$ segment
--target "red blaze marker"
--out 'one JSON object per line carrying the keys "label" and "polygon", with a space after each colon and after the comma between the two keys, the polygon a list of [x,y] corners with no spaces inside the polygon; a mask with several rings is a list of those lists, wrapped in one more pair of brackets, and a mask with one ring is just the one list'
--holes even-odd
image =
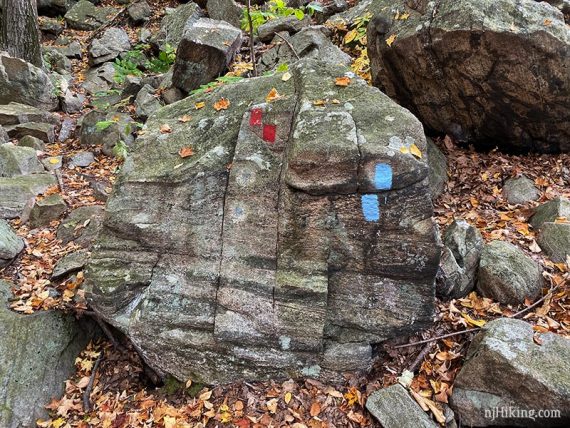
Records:
{"label": "red blaze marker", "polygon": [[262,111],[260,108],[256,108],[251,111],[250,118],[250,126],[258,126],[262,124]]}
{"label": "red blaze marker", "polygon": [[270,143],[274,143],[275,142],[276,134],[276,125],[266,124],[263,127],[263,140]]}

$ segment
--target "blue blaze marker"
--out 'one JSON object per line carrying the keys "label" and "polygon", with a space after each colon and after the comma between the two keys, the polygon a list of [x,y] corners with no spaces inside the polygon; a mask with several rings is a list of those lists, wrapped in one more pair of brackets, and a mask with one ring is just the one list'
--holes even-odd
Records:
{"label": "blue blaze marker", "polygon": [[390,190],[392,186],[392,182],[393,174],[390,164],[380,163],[375,166],[374,184],[377,190]]}
{"label": "blue blaze marker", "polygon": [[374,194],[363,194],[361,198],[362,211],[365,219],[370,222],[373,221],[378,221],[380,217],[380,212],[378,199],[378,195]]}

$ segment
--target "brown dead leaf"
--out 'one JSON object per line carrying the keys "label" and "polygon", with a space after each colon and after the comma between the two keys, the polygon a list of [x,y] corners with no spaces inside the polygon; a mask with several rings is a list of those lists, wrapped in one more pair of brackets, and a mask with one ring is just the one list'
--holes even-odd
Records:
{"label": "brown dead leaf", "polygon": [[172,128],[167,124],[162,124],[159,129],[162,134],[170,133],[172,132]]}
{"label": "brown dead leaf", "polygon": [[314,417],[318,416],[321,411],[321,407],[319,403],[315,401],[315,402],[312,403],[310,410],[310,414],[313,418]]}
{"label": "brown dead leaf", "polygon": [[223,110],[227,110],[231,103],[230,102],[228,99],[222,97],[221,99],[214,103],[214,109],[217,111]]}
{"label": "brown dead leaf", "polygon": [[180,157],[185,158],[192,156],[194,153],[194,151],[192,147],[191,146],[187,146],[180,149],[179,152],[178,151]]}
{"label": "brown dead leaf", "polygon": [[345,76],[341,77],[337,77],[335,80],[335,85],[338,86],[342,87],[346,87],[351,83],[351,79],[349,77]]}
{"label": "brown dead leaf", "polygon": [[186,123],[192,120],[192,116],[188,115],[183,115],[177,120],[182,123]]}

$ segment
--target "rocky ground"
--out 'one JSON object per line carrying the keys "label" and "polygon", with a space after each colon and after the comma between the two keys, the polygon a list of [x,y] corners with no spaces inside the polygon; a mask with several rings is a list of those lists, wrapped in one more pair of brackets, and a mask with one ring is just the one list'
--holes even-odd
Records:
{"label": "rocky ground", "polygon": [[[568,378],[570,306],[570,154],[528,154],[529,145],[478,150],[462,140],[469,132],[486,142],[491,132],[481,132],[474,111],[459,109],[469,122],[458,134],[453,127],[435,132],[425,151],[414,144],[398,149],[419,162],[429,156],[431,189],[435,216],[444,245],[437,277],[435,323],[420,333],[394,338],[374,348],[374,367],[365,375],[348,374],[336,383],[306,378],[296,380],[234,383],[214,387],[168,377],[161,379],[144,363],[128,339],[102,321],[85,298],[83,271],[103,222],[106,200],[133,147],[174,133],[200,115],[211,116],[238,104],[239,99],[217,97],[219,87],[227,87],[258,73],[272,74],[281,84],[300,79],[291,65],[300,58],[334,61],[351,69],[328,83],[337,91],[362,79],[379,87],[405,105],[405,98],[391,76],[370,68],[365,30],[373,16],[364,8],[382,1],[319,1],[306,17],[270,20],[259,28],[253,52],[257,63],[254,71],[248,31],[238,31],[243,6],[230,1],[214,0],[180,5],[178,1],[82,1],[78,3],[45,1],[40,9],[44,54],[49,70],[57,74],[53,84],[42,71],[28,73],[2,53],[2,69],[15,69],[0,97],[0,278],[13,294],[3,296],[12,310],[0,314],[6,332],[32,330],[30,337],[18,335],[0,345],[0,362],[34,358],[8,349],[32,347],[55,330],[61,331],[52,344],[40,345],[42,358],[56,364],[58,352],[67,351],[56,374],[32,363],[38,384],[55,385],[47,392],[29,399],[28,406],[46,405],[48,413],[34,412],[39,427],[103,427],[290,426],[297,427],[370,426],[403,426],[395,414],[405,414],[410,426],[457,426],[454,416],[468,426],[486,426],[473,391],[506,396],[505,403],[559,409],[569,418]],[[391,30],[374,21],[374,51],[415,47],[404,43],[410,27],[416,28],[414,12],[403,7],[396,12]],[[193,109],[154,130],[143,125],[159,108],[185,98],[190,92]],[[429,102],[417,106],[432,130],[439,126]],[[536,137],[544,152],[568,151],[568,146]],[[414,69],[406,61],[420,55],[398,53],[390,66]],[[198,158],[190,145],[172,153],[176,159]],[[201,51],[213,28],[226,37]],[[187,21],[198,22],[192,37],[182,37],[182,29]],[[196,73],[192,65],[208,54],[214,59]],[[337,99],[312,99],[313,108],[336,104]],[[23,392],[15,388],[0,398],[8,403]],[[75,360],[67,344],[82,348],[89,342]],[[563,122],[552,121],[558,135],[567,131]],[[567,19],[570,9],[566,1],[557,3]],[[437,86],[427,78],[423,85],[437,95]],[[554,80],[557,64],[551,64],[546,74]],[[267,90],[267,104],[281,97]],[[541,21],[546,27],[559,27],[547,17]],[[402,79],[412,93],[422,88],[409,86],[407,74]],[[29,315],[24,326],[14,312]],[[540,367],[541,360],[558,369],[550,371]],[[512,137],[498,125],[500,139]],[[230,24],[201,21],[206,16]],[[67,376],[64,391],[55,384]],[[96,323],[105,333],[93,334]],[[525,367],[522,381],[516,367]],[[522,393],[518,387],[521,382],[529,387]],[[543,131],[538,124],[529,133]],[[307,2],[290,2],[295,8]],[[73,325],[72,316],[83,321]],[[451,94],[451,103],[461,103]],[[34,375],[25,384],[34,384]]]}

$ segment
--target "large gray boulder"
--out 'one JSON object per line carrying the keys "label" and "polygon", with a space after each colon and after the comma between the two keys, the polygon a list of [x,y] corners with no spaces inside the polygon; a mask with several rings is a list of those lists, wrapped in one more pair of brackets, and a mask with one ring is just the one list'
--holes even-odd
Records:
{"label": "large gray boulder", "polygon": [[558,219],[563,219],[570,220],[570,200],[562,197],[558,197],[554,199],[538,206],[530,220],[531,224],[535,230],[539,230],[545,222],[554,222]]}
{"label": "large gray boulder", "polygon": [[69,27],[76,30],[89,31],[95,30],[109,22],[118,11],[112,7],[98,7],[89,1],[87,0],[80,0],[66,13],[64,17]]}
{"label": "large gray boulder", "polygon": [[[570,151],[570,122],[567,117],[570,106],[570,29],[565,23],[563,13],[548,4],[531,0],[451,0],[411,2],[404,0],[375,0],[369,8],[376,13],[368,28],[368,53],[370,58],[373,83],[414,113],[427,128],[452,135],[459,141],[472,143],[481,147],[499,147],[544,152]],[[399,16],[409,14],[408,19],[393,19],[397,11]]]}
{"label": "large gray boulder", "polygon": [[[276,74],[222,86],[209,94],[197,94],[158,110],[146,123],[144,132],[133,147],[107,203],[104,226],[86,271],[86,291],[91,307],[113,325],[128,335],[145,359],[159,374],[220,384],[238,379],[286,378],[304,375],[338,380],[340,371],[366,370],[372,364],[372,345],[394,336],[405,335],[432,324],[434,307],[434,279],[441,251],[432,217],[426,156],[419,158],[400,149],[414,144],[425,154],[427,145],[421,124],[410,113],[357,77],[345,89],[335,85],[335,80],[349,69],[304,60],[291,68],[292,78],[285,82]],[[227,109],[215,110],[213,106],[224,97]],[[280,96],[267,103],[266,99],[273,87]],[[196,110],[196,102],[205,102],[205,107]],[[192,120],[179,120],[189,114]]]}
{"label": "large gray boulder", "polygon": [[233,0],[207,0],[207,5],[208,15],[211,19],[225,21],[237,28],[241,28],[241,21],[243,16],[244,8],[242,5]]}
{"label": "large gray boulder", "polygon": [[503,194],[509,204],[524,204],[530,201],[534,201],[539,199],[540,193],[532,180],[524,176],[512,178],[507,179],[503,187]]}
{"label": "large gray boulder", "polygon": [[55,114],[47,112],[45,110],[27,105],[14,102],[4,105],[0,105],[0,125],[8,126],[30,122],[39,122],[55,124],[59,124],[59,119]]}
{"label": "large gray boulder", "polygon": [[174,9],[170,8],[166,8],[166,14],[161,22],[160,29],[151,39],[151,43],[157,46],[159,49],[164,50],[167,44],[176,49],[182,39],[185,28],[191,26],[198,20],[204,16],[203,12],[198,5],[193,2],[189,2],[181,5]]}
{"label": "large gray boulder", "polygon": [[559,223],[547,222],[542,225],[537,241],[541,249],[555,262],[564,263],[570,255],[570,223]]}
{"label": "large gray boulder", "polygon": [[63,220],[57,230],[57,239],[61,239],[64,245],[72,241],[76,244],[84,248],[88,248],[92,245],[100,230],[103,222],[104,210],[102,206],[95,205],[91,206],[85,206],[79,207],[70,212],[68,216]]}
{"label": "large gray boulder", "polygon": [[52,399],[61,397],[65,389],[65,382],[75,371],[75,359],[93,336],[94,329],[91,324],[84,322],[78,323],[73,316],[54,311],[44,311],[29,315],[21,315],[8,310],[8,300],[11,296],[8,283],[0,280],[0,377],[2,384],[0,391],[0,425],[4,428],[20,428],[35,427],[37,418],[47,419],[48,415],[44,406],[48,405]]}
{"label": "large gray boulder", "polygon": [[524,302],[526,298],[532,299],[537,297],[541,291],[543,284],[542,270],[539,264],[513,244],[503,241],[494,241],[484,246],[481,256],[478,273],[477,289],[483,296],[492,298],[504,304],[516,305]]}
{"label": "large gray boulder", "polygon": [[189,92],[213,80],[224,72],[241,46],[242,31],[223,21],[217,21],[207,18],[202,18],[191,25],[186,27],[182,39],[179,44],[173,70],[172,79],[174,86],[184,91]]}
{"label": "large gray boulder", "polygon": [[92,66],[110,61],[112,61],[119,56],[119,54],[130,50],[131,46],[128,34],[124,29],[116,27],[111,27],[104,31],[101,37],[94,39],[89,47],[88,53],[89,55],[89,64]]}
{"label": "large gray boulder", "polygon": [[366,408],[381,424],[383,428],[437,428],[438,426],[421,408],[415,400],[410,395],[401,384],[396,384],[376,391],[369,396],[366,402]]}
{"label": "large gray boulder", "polygon": [[132,119],[127,113],[111,112],[106,113],[94,110],[84,116],[81,127],[80,142],[82,146],[101,146],[104,154],[112,155],[115,145],[122,141],[129,146],[134,140],[133,134],[136,129]]}
{"label": "large gray boulder", "polygon": [[[551,333],[540,334],[537,340],[533,340],[533,326],[521,320],[503,318],[488,322],[470,345],[464,365],[455,380],[450,403],[462,426],[488,427],[493,426],[548,427],[566,426],[570,425],[570,339]],[[538,414],[539,410],[554,410],[560,412],[559,416],[542,417]],[[533,412],[532,417],[524,417],[529,411]]]}
{"label": "large gray boulder", "polygon": [[12,261],[24,248],[24,241],[19,237],[5,220],[0,219],[0,268],[4,267]]}
{"label": "large gray boulder", "polygon": [[31,174],[45,172],[44,168],[37,157],[36,150],[32,148],[16,146],[12,143],[0,144],[0,177],[11,177]]}
{"label": "large gray boulder", "polygon": [[59,103],[56,90],[49,77],[43,70],[21,59],[9,56],[6,52],[0,52],[0,104],[8,104],[14,102],[36,107],[42,110],[51,111],[57,109]]}
{"label": "large gray boulder", "polygon": [[289,45],[281,39],[276,38],[275,42],[275,46],[269,49],[261,55],[258,61],[258,72],[262,73],[268,71],[272,71],[282,64],[291,65],[298,61],[297,57],[328,62],[334,65],[345,65],[347,66],[351,64],[351,57],[331,42],[330,37],[330,30],[322,26],[311,26],[303,29],[292,37],[283,32],[283,37],[288,41],[293,48],[294,52]]}
{"label": "large gray boulder", "polygon": [[464,220],[456,220],[447,228],[444,239],[445,246],[442,253],[438,275],[438,281],[436,290],[438,297],[446,299],[457,299],[465,296],[474,289],[475,285],[476,277],[484,244],[483,238],[477,228],[469,224]]}
{"label": "large gray boulder", "polygon": [[298,32],[302,29],[310,25],[311,21],[309,17],[299,20],[294,14],[286,17],[279,17],[269,20],[265,23],[259,26],[258,31],[258,38],[264,42],[270,42],[276,33],[286,32],[290,34],[294,34]]}
{"label": "large gray boulder", "polygon": [[33,197],[46,191],[49,187],[57,184],[55,177],[50,174],[45,173],[41,174],[32,174],[32,175],[7,178],[0,177],[0,218],[10,219],[18,217],[22,214],[24,209]]}

